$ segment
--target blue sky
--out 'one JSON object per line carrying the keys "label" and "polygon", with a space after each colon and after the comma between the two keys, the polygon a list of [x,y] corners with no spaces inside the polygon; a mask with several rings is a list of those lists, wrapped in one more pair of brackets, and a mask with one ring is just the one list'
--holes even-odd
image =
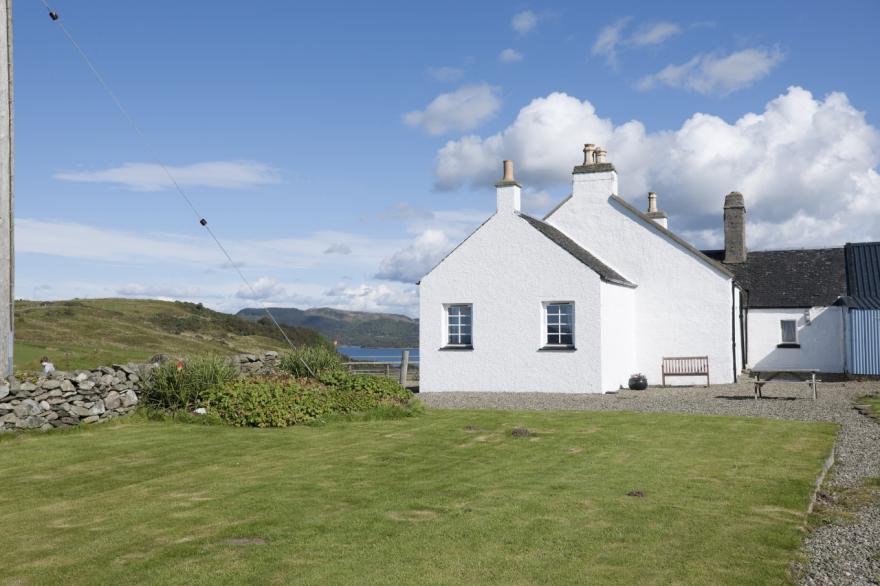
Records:
{"label": "blue sky", "polygon": [[417,313],[416,279],[492,212],[502,158],[513,158],[525,192],[525,210],[539,215],[567,194],[569,174],[585,141],[605,145],[620,174],[621,195],[642,207],[647,189],[656,190],[673,229],[700,246],[719,246],[722,196],[734,189],[744,192],[749,212],[749,245],[755,249],[826,245],[880,238],[880,88],[875,74],[880,6],[876,2],[728,3],[584,3],[412,2],[342,3],[58,0],[52,6],[138,122],[148,140],[256,286],[256,295],[243,286],[159,170],[147,147],[118,111],[37,0],[15,5],[17,297],[31,299],[120,296],[189,299],[228,311],[259,304]]}

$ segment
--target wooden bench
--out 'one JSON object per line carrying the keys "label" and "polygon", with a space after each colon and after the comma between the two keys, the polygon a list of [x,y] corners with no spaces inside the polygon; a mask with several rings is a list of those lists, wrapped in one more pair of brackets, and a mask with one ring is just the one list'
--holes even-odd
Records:
{"label": "wooden bench", "polygon": [[706,376],[707,387],[710,385],[708,356],[697,356],[695,357],[662,357],[662,383],[665,387],[667,376]]}

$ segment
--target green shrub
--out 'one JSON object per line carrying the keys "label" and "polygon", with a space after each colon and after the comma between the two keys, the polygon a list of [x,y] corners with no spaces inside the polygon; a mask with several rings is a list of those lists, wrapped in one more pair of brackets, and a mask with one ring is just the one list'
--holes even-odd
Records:
{"label": "green shrub", "polygon": [[338,373],[325,374],[322,381],[300,380],[289,377],[238,378],[206,391],[203,396],[204,405],[211,415],[215,415],[225,422],[237,426],[270,427],[281,427],[324,420],[334,417],[381,410],[388,415],[399,416],[410,408],[412,396],[407,390],[391,380],[365,376],[350,376]]}
{"label": "green shrub", "polygon": [[280,362],[280,368],[296,377],[319,377],[331,373],[344,371],[343,356],[338,353],[334,349],[327,346],[300,346],[295,350],[283,356]]}
{"label": "green shrub", "polygon": [[141,394],[142,400],[149,406],[157,409],[190,411],[202,405],[202,397],[206,391],[220,387],[237,377],[236,369],[224,358],[213,356],[195,358],[184,361],[183,368],[179,369],[176,361],[167,361],[146,374]]}

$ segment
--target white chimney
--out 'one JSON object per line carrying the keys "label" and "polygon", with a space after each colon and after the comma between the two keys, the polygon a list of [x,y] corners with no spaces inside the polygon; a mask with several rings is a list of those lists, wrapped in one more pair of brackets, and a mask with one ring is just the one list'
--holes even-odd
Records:
{"label": "white chimney", "polygon": [[519,212],[521,208],[521,187],[514,178],[513,171],[513,162],[506,159],[503,163],[503,176],[501,180],[495,184],[496,190],[496,196],[497,212],[502,213]]}
{"label": "white chimney", "polygon": [[606,151],[602,148],[590,143],[584,145],[584,163],[574,167],[572,178],[572,191],[573,197],[595,198],[599,201],[605,201],[612,195],[618,195],[618,180],[616,171],[613,165],[606,160]]}
{"label": "white chimney", "polygon": [[645,215],[659,225],[668,229],[668,219],[666,213],[658,210],[657,205],[657,194],[653,191],[648,193],[648,208]]}

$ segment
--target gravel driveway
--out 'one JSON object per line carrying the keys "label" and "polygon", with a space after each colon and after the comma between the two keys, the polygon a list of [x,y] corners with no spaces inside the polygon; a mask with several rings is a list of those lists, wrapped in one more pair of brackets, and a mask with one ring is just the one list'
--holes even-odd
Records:
{"label": "gravel driveway", "polygon": [[[776,382],[764,386],[764,399],[755,402],[751,386],[747,381],[732,385],[715,385],[708,389],[703,387],[651,388],[645,391],[623,391],[610,395],[546,393],[419,393],[419,399],[430,408],[481,408],[527,410],[614,410],[710,414],[837,422],[842,426],[835,447],[836,462],[825,482],[824,489],[861,487],[866,479],[880,477],[880,424],[854,409],[856,399],[867,394],[880,392],[880,382],[820,383],[818,400],[813,402],[808,384]],[[820,526],[807,538],[803,550],[810,560],[803,570],[802,585],[880,585],[880,503],[875,499],[873,503],[856,511],[851,521]]]}

